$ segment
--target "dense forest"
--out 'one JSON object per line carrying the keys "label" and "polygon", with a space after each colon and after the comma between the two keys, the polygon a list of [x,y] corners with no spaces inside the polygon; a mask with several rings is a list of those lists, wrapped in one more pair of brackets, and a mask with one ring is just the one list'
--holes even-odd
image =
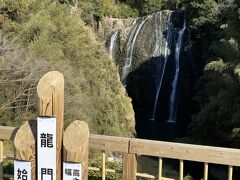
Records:
{"label": "dense forest", "polygon": [[0,125],[18,125],[36,113],[35,100],[35,93],[36,83],[42,74],[51,69],[57,69],[64,73],[66,80],[66,117],[68,121],[79,119],[85,120],[90,123],[96,133],[106,134],[129,135],[134,132],[134,116],[130,100],[119,80],[117,68],[106,53],[103,42],[97,42],[93,29],[94,21],[100,21],[106,17],[125,18],[143,16],[163,9],[182,10],[186,12],[190,39],[190,46],[197,46],[200,57],[200,66],[198,80],[194,90],[192,114],[192,121],[189,126],[189,135],[194,143],[233,147],[240,147],[240,32],[240,1],[236,0],[80,0],[58,0],[0,0],[0,24],[1,32],[0,47],[1,76],[0,112]]}

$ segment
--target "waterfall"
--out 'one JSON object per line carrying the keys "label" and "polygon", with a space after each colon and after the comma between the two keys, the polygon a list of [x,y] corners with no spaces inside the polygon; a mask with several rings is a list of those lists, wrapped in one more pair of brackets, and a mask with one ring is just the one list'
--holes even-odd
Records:
{"label": "waterfall", "polygon": [[179,73],[179,61],[181,48],[183,37],[186,27],[186,19],[184,16],[184,21],[182,29],[178,32],[178,37],[175,49],[175,59],[174,57],[175,63],[175,71],[174,78],[171,85],[172,87],[171,95],[170,95],[169,112],[169,118],[168,122],[176,123],[176,116],[177,112],[176,97],[177,88]]}
{"label": "waterfall", "polygon": [[133,50],[138,36],[140,31],[148,18],[150,17],[150,15],[143,18],[143,20],[138,23],[136,19],[133,23],[133,27],[128,40],[126,47],[126,57],[124,61],[125,61],[122,72],[121,80],[124,86],[126,85],[127,77],[131,69],[132,60]]}
{"label": "waterfall", "polygon": [[[180,55],[183,38],[186,27],[186,17],[181,21],[182,12],[177,12],[169,10],[163,10],[144,17],[134,20],[131,26],[131,28],[126,39],[126,45],[123,57],[123,60],[120,65],[121,67],[121,81],[124,86],[126,86],[129,73],[132,71],[131,77],[133,77],[129,85],[130,91],[132,91],[132,95],[135,96],[134,88],[136,88],[136,92],[143,95],[135,98],[135,102],[134,106],[137,105],[136,110],[140,114],[145,111],[147,115],[143,114],[145,119],[153,121],[176,122],[178,85],[180,70]],[[109,50],[110,55],[114,58],[114,51],[118,32],[116,32],[112,35]],[[150,75],[144,78],[144,73],[148,74]],[[140,83],[149,83],[146,86]],[[144,110],[144,103],[146,104],[146,108]]]}
{"label": "waterfall", "polygon": [[[124,20],[124,23],[119,23],[118,32],[112,32],[111,43],[109,37],[109,51],[114,58],[114,43],[121,43],[115,49],[119,46],[119,57],[116,63],[118,67],[120,79],[128,94],[132,98],[132,102],[135,114],[136,124],[136,131],[140,138],[144,138],[164,140],[175,140],[176,137],[181,137],[184,133],[188,122],[184,121],[191,115],[189,111],[191,103],[192,88],[195,82],[192,77],[194,72],[191,67],[190,44],[189,33],[187,30],[187,20],[185,12],[180,10],[175,11],[169,10],[162,10],[146,16],[137,18],[134,20],[130,19]],[[121,39],[115,40],[116,36]],[[121,36],[118,35],[121,31]]]}
{"label": "waterfall", "polygon": [[158,12],[155,19],[155,25],[156,39],[157,37],[156,44],[154,54],[155,56],[156,54],[159,58],[159,66],[157,74],[156,83],[156,93],[155,97],[153,110],[152,117],[153,118],[149,119],[154,121],[155,119],[156,110],[159,98],[159,95],[161,88],[164,75],[166,66],[168,59],[168,57],[170,53],[172,41],[173,33],[172,15],[173,13],[171,10],[169,13],[167,25],[167,33],[165,39],[160,24],[156,23],[158,22],[157,20],[159,16],[159,20],[161,24],[162,22],[162,12]]}
{"label": "waterfall", "polygon": [[156,36],[155,40],[156,38],[155,49],[153,55],[153,56],[158,57],[161,55],[161,50],[162,34],[162,30],[163,32],[161,24],[162,22],[162,11],[158,12],[157,12],[155,16],[155,38]]}
{"label": "waterfall", "polygon": [[117,39],[119,31],[115,31],[117,32],[114,32],[112,36],[111,36],[109,48],[109,53],[111,58],[114,59],[115,57],[115,51]]}

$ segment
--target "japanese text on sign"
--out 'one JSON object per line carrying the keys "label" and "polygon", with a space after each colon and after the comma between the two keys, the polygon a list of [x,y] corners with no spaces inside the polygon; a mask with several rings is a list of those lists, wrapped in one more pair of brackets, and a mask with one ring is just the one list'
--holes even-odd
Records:
{"label": "japanese text on sign", "polygon": [[15,160],[14,163],[14,180],[31,180],[31,163],[26,161],[21,161]]}
{"label": "japanese text on sign", "polygon": [[38,164],[38,179],[41,180],[56,180],[56,118],[42,117],[38,117],[37,122],[38,126],[37,127],[37,144]]}
{"label": "japanese text on sign", "polygon": [[81,180],[82,178],[81,179],[82,175],[82,164],[78,163],[64,162],[63,165],[63,180]]}

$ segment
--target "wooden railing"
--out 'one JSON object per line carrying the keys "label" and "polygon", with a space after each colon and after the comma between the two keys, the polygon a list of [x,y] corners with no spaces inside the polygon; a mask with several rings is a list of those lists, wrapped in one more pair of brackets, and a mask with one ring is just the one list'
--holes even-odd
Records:
{"label": "wooden railing", "polygon": [[[235,149],[225,148],[205,146],[176,143],[165,142],[140,139],[134,138],[130,138],[107,136],[91,134],[89,141],[90,145],[90,149],[98,150],[102,150],[102,168],[89,167],[89,170],[100,171],[102,172],[102,179],[106,179],[105,178],[106,173],[113,173],[116,171],[112,169],[106,169],[105,163],[106,156],[105,152],[109,151],[112,152],[119,152],[123,153],[123,179],[125,180],[136,179],[136,175],[137,176],[149,179],[155,179],[162,180],[167,178],[162,177],[163,162],[162,158],[166,158],[175,159],[179,160],[179,179],[183,180],[184,172],[184,160],[202,162],[204,163],[203,176],[204,180],[208,179],[208,163],[227,165],[228,167],[228,180],[231,180],[233,176],[233,166],[240,166],[240,149]],[[136,155],[142,155],[159,157],[158,175],[156,176],[137,172],[136,167],[135,159]],[[3,160],[3,145],[1,140],[13,140],[16,132],[18,128],[0,126],[0,180],[3,176],[3,172],[2,168]]]}

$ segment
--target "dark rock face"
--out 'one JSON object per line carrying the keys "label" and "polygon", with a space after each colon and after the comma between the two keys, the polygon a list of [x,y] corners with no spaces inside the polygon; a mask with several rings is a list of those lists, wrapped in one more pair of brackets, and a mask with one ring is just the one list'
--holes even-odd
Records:
{"label": "dark rock face", "polygon": [[194,76],[193,63],[190,57],[190,44],[188,38],[188,31],[186,27],[186,16],[184,12],[180,11],[175,12],[167,10],[161,11],[133,20],[128,32],[128,36],[121,36],[121,29],[119,32],[118,49],[114,49],[117,55],[114,58],[119,67],[119,72],[122,83],[124,84],[130,97],[131,97],[135,113],[137,134],[139,138],[155,139],[173,141],[178,137],[183,136],[186,131],[188,122],[190,118],[190,107],[191,91],[194,81]]}

